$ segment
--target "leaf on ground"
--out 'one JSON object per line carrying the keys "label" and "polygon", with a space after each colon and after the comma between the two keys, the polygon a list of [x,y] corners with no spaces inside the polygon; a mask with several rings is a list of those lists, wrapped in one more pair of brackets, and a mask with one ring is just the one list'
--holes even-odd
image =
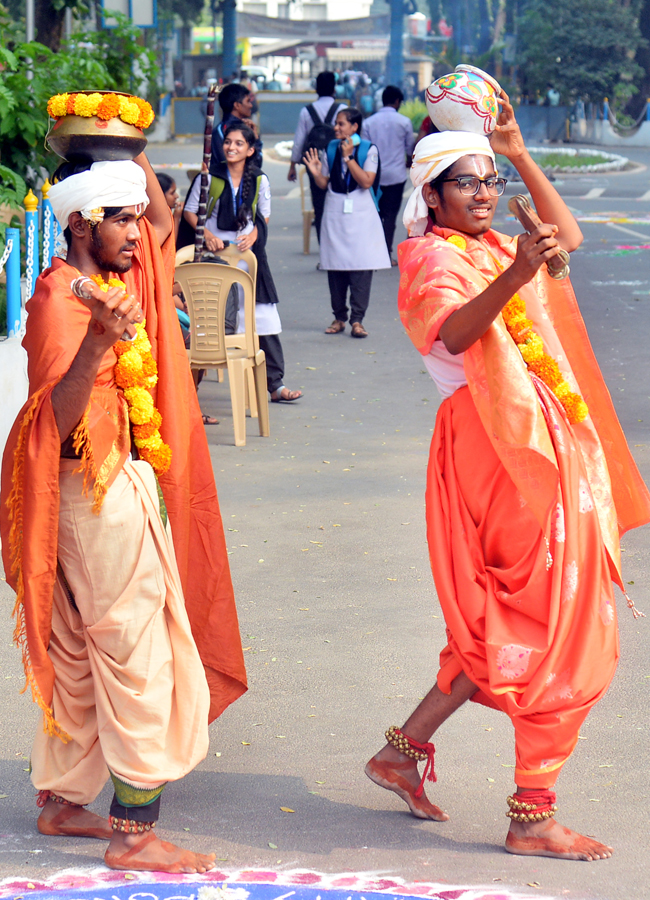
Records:
{"label": "leaf on ground", "polygon": [[126,873],[123,877],[127,880],[135,880],[135,875],[131,873]]}
{"label": "leaf on ground", "polygon": [[527,886],[535,887],[539,887],[541,886],[539,882],[530,882],[526,884],[528,885]]}
{"label": "leaf on ground", "polygon": [[216,752],[215,755],[217,757],[221,757],[221,752]]}
{"label": "leaf on ground", "polygon": [[251,742],[241,741],[242,745],[246,746],[250,746]]}
{"label": "leaf on ground", "polygon": [[295,810],[292,809],[287,807],[280,807],[281,811],[285,812],[286,813],[295,813]]}
{"label": "leaf on ground", "polygon": [[6,794],[0,794],[0,799],[5,799],[9,796]]}
{"label": "leaf on ground", "polygon": [[325,460],[321,461],[325,464],[330,464],[330,461]]}
{"label": "leaf on ground", "polygon": [[334,527],[343,527],[339,524],[335,523],[331,526]]}
{"label": "leaf on ground", "polygon": [[396,578],[388,577],[387,576],[387,580],[392,581],[397,581],[397,579]]}
{"label": "leaf on ground", "polygon": [[[306,717],[316,717],[316,715],[314,714],[310,714]],[[0,795],[0,798],[4,796],[7,796],[5,795]]]}
{"label": "leaf on ground", "polygon": [[185,832],[189,832],[190,830],[190,828],[188,827],[183,827],[183,829]]}
{"label": "leaf on ground", "polygon": [[601,802],[599,798],[589,798],[589,802]]}
{"label": "leaf on ground", "polygon": [[322,785],[326,783],[325,781],[315,781],[316,784]]}
{"label": "leaf on ground", "polygon": [[487,777],[487,781],[490,783],[494,783],[495,781],[496,780],[490,777]]}
{"label": "leaf on ground", "polygon": [[310,540],[309,542],[312,544],[321,545],[324,543],[320,541]]}
{"label": "leaf on ground", "polygon": [[316,371],[317,369],[317,367],[308,366],[304,367],[308,370],[312,371]]}
{"label": "leaf on ground", "polygon": [[271,849],[278,849],[277,845],[269,841],[268,846]]}
{"label": "leaf on ground", "polygon": [[613,764],[601,764],[600,763],[599,768],[608,768],[613,767]]}

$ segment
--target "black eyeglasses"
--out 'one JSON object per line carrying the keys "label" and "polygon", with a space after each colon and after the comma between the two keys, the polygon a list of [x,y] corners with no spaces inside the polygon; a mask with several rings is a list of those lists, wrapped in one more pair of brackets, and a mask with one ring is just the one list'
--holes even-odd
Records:
{"label": "black eyeglasses", "polygon": [[482,179],[476,176],[466,175],[448,179],[444,179],[441,183],[456,182],[459,190],[462,195],[473,196],[478,193],[482,184],[486,185],[489,194],[493,196],[500,196],[504,193],[507,182],[506,178],[499,178],[491,177]]}

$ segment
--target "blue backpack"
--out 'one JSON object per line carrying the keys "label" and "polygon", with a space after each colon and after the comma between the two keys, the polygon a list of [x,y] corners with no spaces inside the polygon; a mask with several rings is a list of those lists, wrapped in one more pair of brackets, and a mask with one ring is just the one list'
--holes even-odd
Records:
{"label": "blue backpack", "polygon": [[[358,163],[363,169],[369,150],[372,145],[370,141],[362,138],[357,148],[356,157]],[[380,185],[381,167],[381,162],[379,159],[378,167],[374,183],[370,190],[375,205],[378,209],[378,202],[382,193]],[[340,140],[333,140],[328,144],[327,151],[327,156],[329,168],[331,173],[333,167],[336,151],[340,144]]]}

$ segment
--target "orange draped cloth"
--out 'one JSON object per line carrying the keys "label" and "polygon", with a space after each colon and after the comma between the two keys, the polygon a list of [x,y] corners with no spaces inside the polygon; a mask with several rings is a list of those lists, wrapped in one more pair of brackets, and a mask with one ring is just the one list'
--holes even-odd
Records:
{"label": "orange draped cloth", "polygon": [[[205,432],[171,295],[174,266],[173,237],[161,249],[152,225],[143,217],[131,271],[121,277],[143,307],[148,335],[158,367],[158,381],[153,400],[162,416],[161,437],[172,448],[172,467],[159,479],[169,517],[188,616],[210,688],[210,722],[246,690],[246,675],[219,505]],[[27,331],[23,344],[28,353],[29,399],[19,414],[7,442],[3,459],[0,516],[3,559],[8,581],[16,592],[16,638],[22,649],[27,682],[44,714],[46,731],[64,736],[52,714],[54,670],[47,653],[51,631],[53,595],[57,564],[60,441],[51,401],[53,388],[67,372],[81,344],[90,320],[90,312],[69,288],[78,271],[58,258],[39,278],[28,305]],[[92,489],[98,506],[131,450],[125,403],[112,378],[116,357],[111,347],[101,362],[88,408],[74,435],[88,486]]]}
{"label": "orange draped cloth", "polygon": [[[569,280],[554,282],[543,269],[518,294],[526,304],[526,314],[570,386],[584,397],[591,413],[583,423],[570,425],[559,401],[538,378],[530,374],[500,315],[463,357],[467,384],[441,404],[432,441],[427,486],[427,530],[434,579],[447,626],[448,646],[442,651],[438,685],[449,694],[453,679],[463,670],[479,690],[473,699],[508,713],[514,725],[516,742],[516,784],[531,788],[551,788],[577,741],[579,729],[591,706],[604,694],[615,671],[619,653],[612,579],[621,587],[619,535],[650,520],[650,496],[633,461],[594,356]],[[445,320],[453,311],[484,290],[514,260],[517,240],[490,230],[482,242],[464,234],[459,246],[446,240],[456,232],[436,227],[431,234],[401,244],[399,310],[406,330],[420,353],[428,354]]]}

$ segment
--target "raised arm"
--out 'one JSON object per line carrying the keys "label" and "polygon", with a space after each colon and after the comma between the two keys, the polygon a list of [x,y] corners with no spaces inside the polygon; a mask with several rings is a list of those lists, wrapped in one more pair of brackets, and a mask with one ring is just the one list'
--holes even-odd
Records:
{"label": "raised arm", "polygon": [[173,230],[173,222],[167,202],[159,182],[145,154],[141,153],[134,161],[144,170],[146,177],[146,190],[150,201],[145,214],[155,231],[160,245],[163,245]]}
{"label": "raised arm", "polygon": [[530,194],[538,214],[543,222],[556,225],[558,230],[555,236],[560,246],[570,253],[579,247],[583,240],[583,236],[576,220],[561,197],[532,158],[526,148],[508,96],[503,90],[499,99],[501,108],[496,129],[490,139],[494,151],[507,157],[517,170]]}

